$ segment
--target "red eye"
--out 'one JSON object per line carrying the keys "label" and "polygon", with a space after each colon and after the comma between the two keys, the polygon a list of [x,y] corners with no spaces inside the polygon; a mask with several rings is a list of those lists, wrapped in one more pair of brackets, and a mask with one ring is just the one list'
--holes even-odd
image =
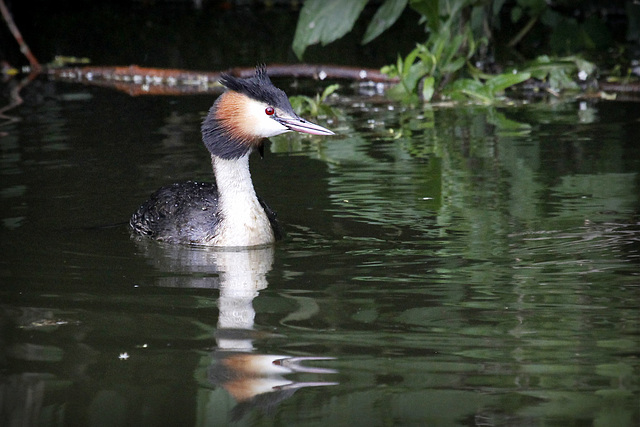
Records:
{"label": "red eye", "polygon": [[268,107],[265,109],[265,113],[270,116],[271,114],[272,116],[275,112],[275,111],[273,107]]}

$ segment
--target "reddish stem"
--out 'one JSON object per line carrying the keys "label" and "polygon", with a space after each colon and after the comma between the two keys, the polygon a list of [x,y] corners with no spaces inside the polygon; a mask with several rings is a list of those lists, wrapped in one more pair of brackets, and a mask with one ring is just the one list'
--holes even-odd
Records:
{"label": "reddish stem", "polygon": [[25,55],[29,62],[33,71],[40,71],[41,67],[39,63],[24,40],[19,30],[16,25],[10,12],[6,6],[4,0],[0,0],[0,11],[9,29],[16,40],[20,47],[20,51]]}

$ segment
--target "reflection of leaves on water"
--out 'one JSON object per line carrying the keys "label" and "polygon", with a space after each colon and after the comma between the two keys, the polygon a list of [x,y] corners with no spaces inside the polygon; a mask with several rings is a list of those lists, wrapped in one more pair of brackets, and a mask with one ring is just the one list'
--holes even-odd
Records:
{"label": "reflection of leaves on water", "polygon": [[566,217],[592,220],[611,219],[618,217],[624,217],[626,212],[632,211],[637,200],[634,178],[636,174],[632,173],[601,173],[599,174],[579,174],[562,176],[559,183],[551,189],[550,199],[548,203],[548,215],[557,219],[568,218]]}
{"label": "reflection of leaves on water", "polygon": [[[528,271],[527,275],[538,274],[534,271],[550,273],[557,270],[558,274],[569,275],[597,274],[607,270],[624,271],[631,273],[637,269],[637,262],[635,265],[625,261],[638,260],[640,256],[640,228],[639,224],[588,223],[581,227],[555,230],[534,231],[512,234],[509,239],[512,247],[511,254],[523,262],[515,267],[521,271],[521,275]],[[612,262],[610,254],[620,252],[624,254],[618,261]]]}

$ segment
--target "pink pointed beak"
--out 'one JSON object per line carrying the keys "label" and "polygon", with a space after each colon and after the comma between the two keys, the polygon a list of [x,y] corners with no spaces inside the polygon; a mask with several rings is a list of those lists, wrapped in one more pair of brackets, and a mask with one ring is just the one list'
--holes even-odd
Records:
{"label": "pink pointed beak", "polygon": [[280,117],[276,118],[277,121],[291,130],[294,131],[316,135],[335,135],[335,133],[330,130],[301,118],[296,116],[291,118],[285,117]]}

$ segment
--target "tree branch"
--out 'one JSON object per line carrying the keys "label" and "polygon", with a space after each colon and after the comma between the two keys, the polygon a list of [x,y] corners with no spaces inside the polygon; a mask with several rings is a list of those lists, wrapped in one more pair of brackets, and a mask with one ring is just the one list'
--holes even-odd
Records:
{"label": "tree branch", "polygon": [[[46,70],[47,75],[56,80],[74,81],[86,84],[113,88],[127,93],[133,96],[140,95],[172,95],[198,93],[221,92],[222,88],[218,82],[222,72],[203,72],[175,69],[168,69],[146,68],[133,65],[117,67],[95,67],[91,66],[79,67],[50,68]],[[330,79],[344,79],[356,81],[370,81],[378,83],[395,83],[398,79],[392,79],[376,69],[371,69],[341,66],[298,64],[273,64],[266,67],[270,77],[314,78],[319,80]],[[244,78],[255,75],[255,67],[231,68],[225,73]]]}
{"label": "tree branch", "polygon": [[530,18],[526,25],[508,42],[507,46],[512,47],[516,46],[526,35],[533,27],[536,23],[538,19],[538,15],[537,15]]}
{"label": "tree branch", "polygon": [[16,40],[20,47],[20,51],[25,55],[31,66],[32,71],[40,71],[41,67],[39,63],[24,40],[21,34],[14,21],[10,12],[6,6],[4,0],[0,0],[0,11],[10,31]]}

